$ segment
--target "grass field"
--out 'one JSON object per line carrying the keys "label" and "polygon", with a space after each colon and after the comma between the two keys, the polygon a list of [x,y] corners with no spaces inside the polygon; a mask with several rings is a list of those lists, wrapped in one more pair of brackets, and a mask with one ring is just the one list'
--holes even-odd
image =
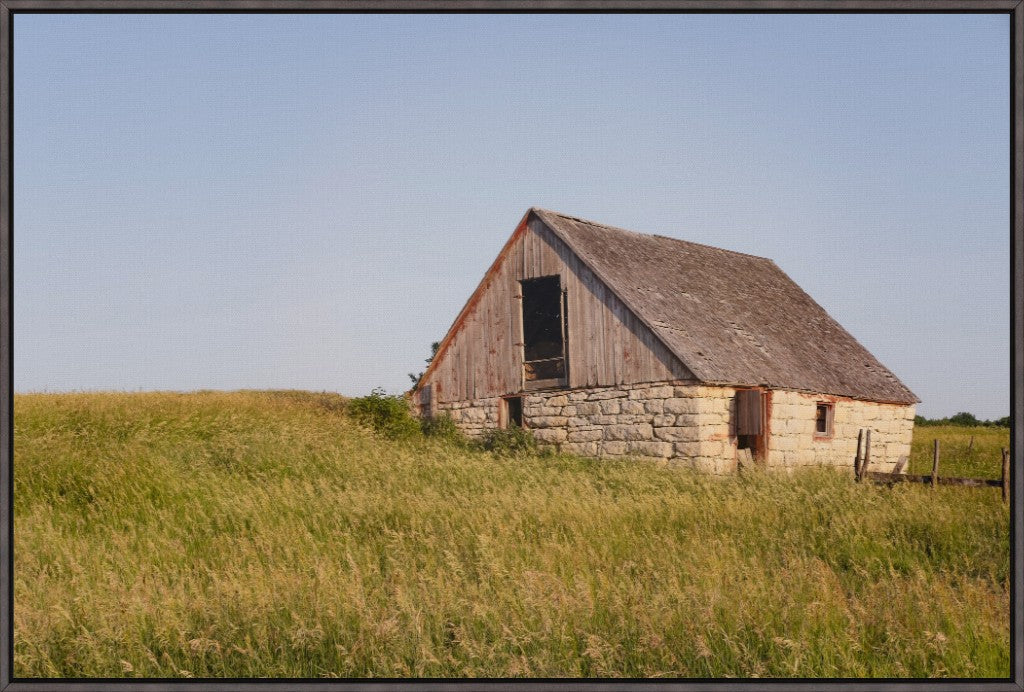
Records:
{"label": "grass field", "polygon": [[[933,449],[933,440],[938,439],[940,447],[939,476],[1001,479],[1001,448],[1009,448],[1009,428],[941,426],[918,426],[915,431],[908,469],[909,474],[930,474],[932,469]],[[975,438],[972,447],[970,438]]]}
{"label": "grass field", "polygon": [[[425,437],[399,443],[380,440],[348,421],[342,400],[327,394],[255,393],[19,395],[15,397],[15,676],[262,677],[492,676],[849,677],[1009,676],[1009,513],[996,489],[855,485],[851,471],[813,470],[788,477],[760,474],[717,480],[653,464],[546,456],[503,458]],[[963,461],[963,471],[998,478],[997,458],[979,450],[1007,443],[1005,430],[976,443],[978,469]],[[915,469],[936,428],[915,439]],[[944,443],[951,449],[971,431],[942,430]],[[958,469],[951,453],[946,473]]]}

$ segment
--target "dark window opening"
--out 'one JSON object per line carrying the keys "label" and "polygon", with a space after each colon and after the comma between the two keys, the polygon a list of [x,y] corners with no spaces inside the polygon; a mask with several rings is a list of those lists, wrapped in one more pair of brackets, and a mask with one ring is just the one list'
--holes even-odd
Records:
{"label": "dark window opening", "polygon": [[559,276],[551,276],[522,281],[522,311],[524,358],[524,372],[526,381],[533,382],[563,381],[566,376],[565,349],[565,306]]}
{"label": "dark window opening", "polygon": [[432,418],[434,414],[433,404],[432,389],[431,384],[426,384],[420,388],[420,411],[422,416],[426,418]]}
{"label": "dark window opening", "polygon": [[815,435],[821,437],[827,437],[832,435],[833,421],[833,405],[828,403],[819,403],[816,408],[815,431]]}
{"label": "dark window opening", "polygon": [[518,427],[522,427],[522,397],[508,397],[503,400],[505,408],[504,423],[506,428]]}

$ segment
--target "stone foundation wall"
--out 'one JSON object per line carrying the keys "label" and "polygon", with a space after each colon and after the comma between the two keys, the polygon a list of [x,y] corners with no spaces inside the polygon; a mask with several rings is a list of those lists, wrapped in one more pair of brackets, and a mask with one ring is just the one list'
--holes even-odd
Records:
{"label": "stone foundation wall", "polygon": [[[729,441],[729,407],[733,390],[682,383],[657,383],[581,390],[527,393],[523,395],[523,421],[541,445],[552,446],[562,451],[592,457],[634,457],[658,460],[674,460],[710,473],[727,473],[735,470],[735,445]],[[438,412],[447,412],[467,435],[478,438],[486,429],[498,426],[500,398],[438,404]]]}
{"label": "stone foundation wall", "polygon": [[[795,467],[813,465],[849,466],[852,471],[859,429],[871,429],[871,470],[890,472],[901,456],[909,456],[914,422],[915,406],[876,403],[822,395],[777,390],[772,392],[768,466],[781,467]],[[817,403],[831,403],[834,407],[833,435],[829,438],[818,437],[814,434]]]}
{"label": "stone foundation wall", "polygon": [[[523,394],[523,420],[540,444],[588,457],[632,457],[672,461],[712,474],[734,473],[738,464],[734,423],[734,388],[675,382]],[[852,467],[858,429],[872,428],[872,469],[889,471],[901,455],[908,455],[915,407],[874,403],[776,390],[772,391],[766,466],[781,468],[826,464]],[[448,413],[464,433],[479,438],[487,429],[499,427],[500,397],[459,402],[438,402],[438,413]],[[814,437],[816,404],[825,400],[835,405],[833,437],[827,439]]]}
{"label": "stone foundation wall", "polygon": [[479,438],[486,430],[499,427],[499,416],[500,398],[488,398],[469,401],[443,402],[437,403],[437,413],[449,415],[464,434],[472,438]]}

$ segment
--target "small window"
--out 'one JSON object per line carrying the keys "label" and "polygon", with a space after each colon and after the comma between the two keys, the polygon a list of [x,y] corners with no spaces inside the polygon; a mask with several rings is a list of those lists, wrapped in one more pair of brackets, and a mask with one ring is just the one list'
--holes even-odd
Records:
{"label": "small window", "polygon": [[508,397],[502,399],[502,408],[501,423],[504,428],[523,427],[522,416],[522,397]]}
{"label": "small window", "polygon": [[830,403],[818,403],[816,407],[815,428],[815,437],[831,437],[833,433],[833,421],[834,405]]}

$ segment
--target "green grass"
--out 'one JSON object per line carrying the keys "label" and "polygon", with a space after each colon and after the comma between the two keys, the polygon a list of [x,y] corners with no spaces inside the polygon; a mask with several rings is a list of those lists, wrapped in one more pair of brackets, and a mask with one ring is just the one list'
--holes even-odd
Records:
{"label": "green grass", "polygon": [[[915,427],[908,472],[915,474],[931,474],[933,455],[933,440],[939,439],[940,451],[939,476],[1000,479],[1001,475],[1001,448],[1009,449],[1010,428],[989,427],[930,426]],[[972,436],[975,442],[971,447]]]}
{"label": "green grass", "polygon": [[15,396],[15,676],[327,677],[332,676],[783,676],[1009,676],[1009,513],[996,490],[857,485],[848,471],[813,470],[790,477],[760,474],[717,480],[650,463],[588,460],[565,456],[502,457],[419,436],[400,443],[379,439],[350,422],[339,397],[297,392],[23,395]]}

